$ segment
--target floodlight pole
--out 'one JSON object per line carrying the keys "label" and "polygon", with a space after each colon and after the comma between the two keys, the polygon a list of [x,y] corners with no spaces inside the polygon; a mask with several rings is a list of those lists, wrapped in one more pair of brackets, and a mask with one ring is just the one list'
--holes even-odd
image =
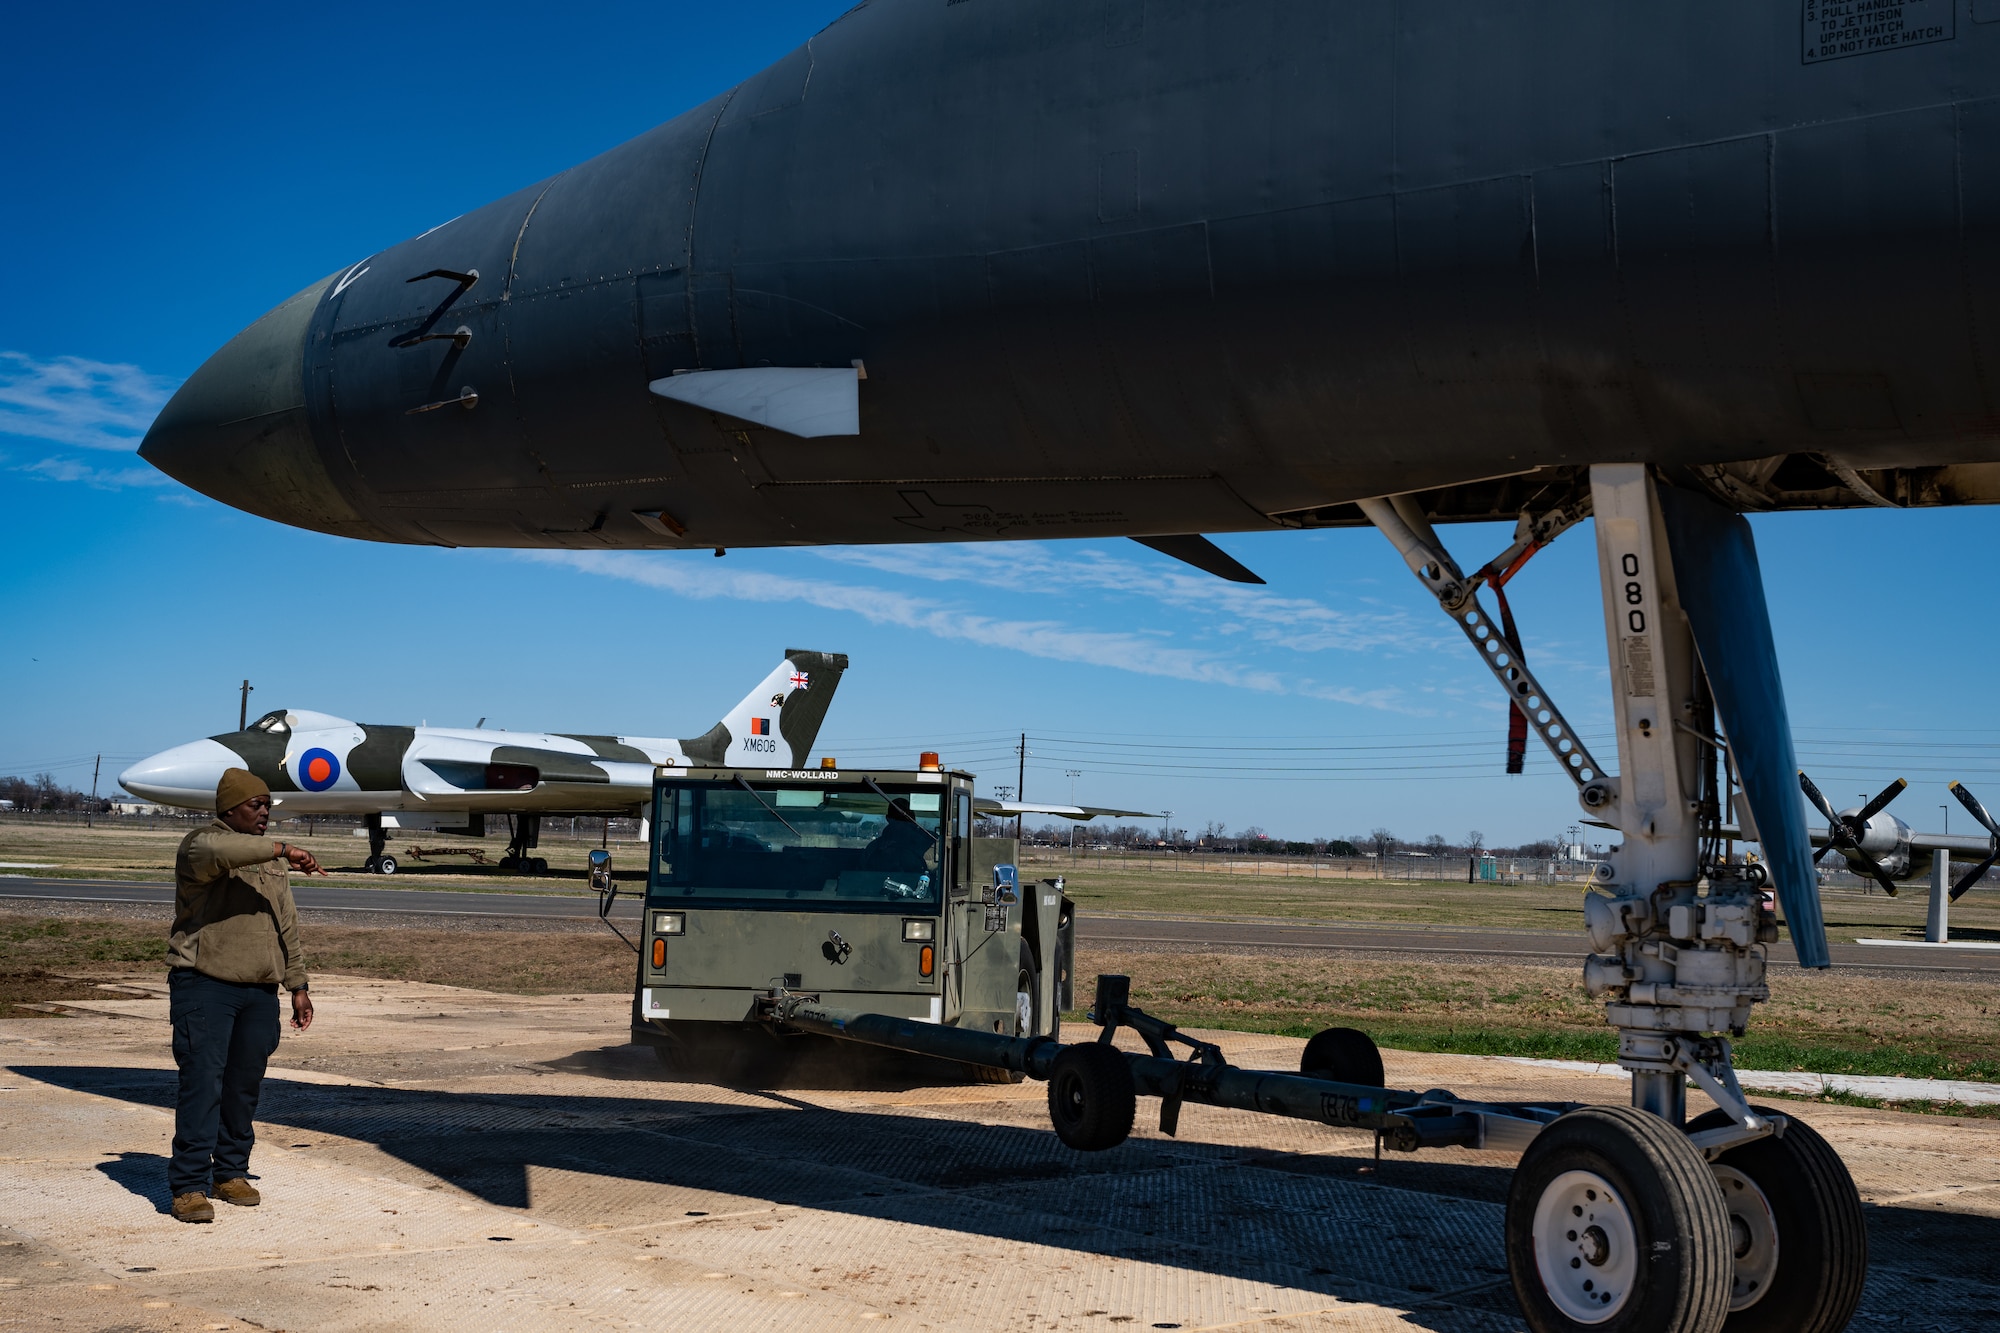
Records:
{"label": "floodlight pole", "polygon": [[247,695],[255,689],[248,680],[244,679],[240,687],[239,724],[239,731],[247,730]]}

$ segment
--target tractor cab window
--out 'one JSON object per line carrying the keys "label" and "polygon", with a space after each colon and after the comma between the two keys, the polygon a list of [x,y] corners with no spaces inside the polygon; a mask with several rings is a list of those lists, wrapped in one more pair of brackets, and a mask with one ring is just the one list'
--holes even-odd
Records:
{"label": "tractor cab window", "polygon": [[945,823],[941,790],[873,789],[857,785],[797,787],[743,782],[676,784],[659,789],[655,818],[656,858],[650,894],[654,899],[752,906],[815,905],[857,910],[900,910],[936,904],[940,896]]}

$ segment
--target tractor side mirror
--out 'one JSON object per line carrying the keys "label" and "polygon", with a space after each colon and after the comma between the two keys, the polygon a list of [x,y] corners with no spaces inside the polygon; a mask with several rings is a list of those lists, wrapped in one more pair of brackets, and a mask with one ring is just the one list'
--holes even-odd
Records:
{"label": "tractor side mirror", "polygon": [[612,888],[612,862],[611,853],[605,849],[593,849],[588,852],[589,880],[592,889],[600,893],[608,891]]}
{"label": "tractor side mirror", "polygon": [[1011,864],[1001,864],[993,867],[993,882],[982,895],[982,902],[986,905],[1013,905],[1019,902],[1018,868]]}

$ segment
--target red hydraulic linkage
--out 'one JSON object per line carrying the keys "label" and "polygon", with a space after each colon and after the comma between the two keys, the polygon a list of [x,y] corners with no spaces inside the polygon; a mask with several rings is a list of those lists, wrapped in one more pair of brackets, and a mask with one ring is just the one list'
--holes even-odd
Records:
{"label": "red hydraulic linkage", "polygon": [[[1474,577],[1483,581],[1493,592],[1500,614],[1502,638],[1518,660],[1524,660],[1522,645],[1503,586],[1547,543],[1533,540],[1503,569],[1495,569],[1497,560],[1506,558],[1505,552],[1480,570]],[[1524,771],[1529,719],[1518,702],[1510,702],[1506,765],[1505,772],[1510,775],[1521,775]]]}

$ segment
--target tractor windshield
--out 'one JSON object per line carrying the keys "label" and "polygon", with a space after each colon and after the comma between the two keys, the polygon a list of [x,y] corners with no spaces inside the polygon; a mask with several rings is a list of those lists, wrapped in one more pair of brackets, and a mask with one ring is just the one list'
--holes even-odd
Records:
{"label": "tractor windshield", "polygon": [[654,900],[693,901],[740,906],[809,904],[839,908],[894,910],[933,906],[940,900],[942,789],[885,789],[854,785],[790,786],[741,781],[662,784],[656,795],[654,864],[650,894]]}

